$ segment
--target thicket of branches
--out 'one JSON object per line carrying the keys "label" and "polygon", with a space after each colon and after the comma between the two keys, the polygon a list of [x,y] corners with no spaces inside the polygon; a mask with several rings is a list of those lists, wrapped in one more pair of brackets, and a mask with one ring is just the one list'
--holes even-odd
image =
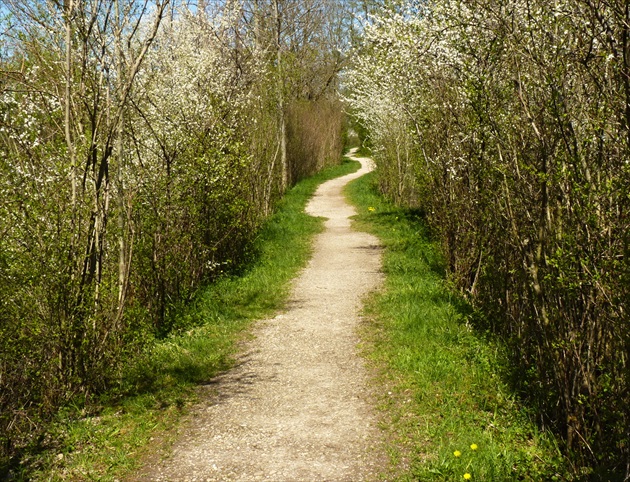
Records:
{"label": "thicket of branches", "polygon": [[123,362],[153,339],[170,332],[173,306],[193,296],[199,285],[243,262],[259,224],[288,186],[297,179],[340,159],[341,110],[333,94],[341,61],[337,49],[340,19],[332,2],[281,0],[248,2],[230,1],[208,8],[201,1],[195,11],[168,1],[98,0],[5,1],[0,12],[0,194],[0,456],[9,456],[21,445],[38,436],[42,423],[60,406],[75,397],[88,397],[106,390],[118,377]]}
{"label": "thicket of branches", "polygon": [[354,70],[348,74],[349,100],[360,122],[368,130],[376,159],[381,187],[392,199],[422,209],[443,248],[450,278],[484,315],[483,326],[502,336],[509,348],[516,388],[539,409],[541,424],[561,434],[578,473],[621,474],[630,479],[630,321],[628,316],[630,289],[629,243],[630,239],[630,9],[628,2],[613,0],[491,0],[436,0],[428,2],[410,2],[368,19]]}

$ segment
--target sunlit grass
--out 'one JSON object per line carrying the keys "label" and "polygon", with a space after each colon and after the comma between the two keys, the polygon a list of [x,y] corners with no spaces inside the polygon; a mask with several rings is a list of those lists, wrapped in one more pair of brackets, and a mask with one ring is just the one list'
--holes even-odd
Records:
{"label": "sunlit grass", "polygon": [[134,470],[146,454],[167,446],[172,439],[175,428],[188,407],[197,400],[196,387],[232,366],[234,353],[252,321],[269,315],[282,307],[287,298],[291,281],[306,264],[311,254],[313,236],[322,230],[324,220],[303,214],[305,205],[321,182],[355,171],[360,167],[358,163],[347,160],[342,164],[300,182],[287,193],[274,214],[265,224],[256,241],[256,259],[240,276],[223,279],[201,291],[194,301],[179,316],[184,317],[174,326],[191,327],[152,345],[129,365],[118,390],[100,398],[100,408],[80,406],[70,407],[61,414],[48,435],[48,439],[39,444],[42,450],[24,454],[21,465],[13,470],[14,480],[45,480],[49,481],[86,480],[110,481],[119,480]]}
{"label": "sunlit grass", "polygon": [[370,322],[364,332],[366,350],[381,374],[382,406],[386,416],[385,428],[391,441],[388,448],[393,472],[387,475],[388,480],[415,481],[516,481],[567,480],[561,458],[552,438],[540,433],[501,379],[502,354],[500,345],[473,331],[467,323],[471,309],[451,292],[446,285],[439,249],[432,241],[420,214],[398,208],[384,201],[377,193],[374,183],[374,174],[369,174],[350,184],[346,192],[358,207],[357,226],[376,234],[384,245],[384,270],[386,277],[384,289],[368,301],[367,314]]}

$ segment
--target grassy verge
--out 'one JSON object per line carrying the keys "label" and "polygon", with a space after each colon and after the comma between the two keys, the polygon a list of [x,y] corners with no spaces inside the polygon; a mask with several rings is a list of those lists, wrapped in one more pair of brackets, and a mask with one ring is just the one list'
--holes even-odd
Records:
{"label": "grassy verge", "polygon": [[567,480],[561,457],[552,438],[539,432],[502,381],[503,358],[500,345],[472,330],[467,322],[471,314],[467,305],[451,294],[446,285],[438,248],[432,243],[420,215],[388,204],[375,191],[373,173],[351,183],[346,189],[350,199],[358,207],[357,226],[379,236],[385,248],[384,257],[385,287],[368,302],[367,312],[370,322],[364,332],[368,355],[382,373],[383,390],[382,405],[387,418],[386,429],[390,436],[389,449],[393,473],[388,480],[415,481],[516,481]]}
{"label": "grassy verge", "polygon": [[358,170],[358,163],[346,160],[342,164],[302,181],[289,191],[272,217],[266,222],[257,241],[258,258],[242,276],[224,279],[201,291],[195,302],[180,315],[187,318],[177,325],[197,327],[155,343],[129,366],[117,392],[101,400],[99,409],[86,414],[85,406],[70,407],[61,414],[46,439],[37,445],[43,450],[25,455],[20,468],[14,471],[14,480],[87,480],[110,481],[118,480],[133,471],[143,457],[160,445],[167,445],[180,418],[197,398],[195,387],[231,366],[234,353],[252,321],[265,316],[282,307],[288,295],[291,280],[306,263],[310,256],[313,236],[322,230],[323,220],[304,215],[304,207],[320,182]]}

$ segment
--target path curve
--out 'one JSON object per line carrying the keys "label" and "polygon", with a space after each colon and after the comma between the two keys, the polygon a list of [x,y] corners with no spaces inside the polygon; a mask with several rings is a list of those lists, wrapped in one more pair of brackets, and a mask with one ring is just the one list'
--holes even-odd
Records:
{"label": "path curve", "polygon": [[362,298],[381,283],[381,262],[377,237],[351,229],[350,217],[356,212],[344,199],[342,189],[350,181],[371,170],[368,159],[358,159],[363,165],[358,172],[329,181],[321,185],[307,207],[307,214],[326,217],[325,231],[316,237],[312,260],[296,280],[286,311],[272,319],[260,322],[254,330],[255,337],[241,356],[236,367],[215,380],[216,394],[196,408],[169,458],[145,472],[140,481],[272,481],[276,482],[305,481],[343,481],[354,482],[375,480],[385,458],[381,451],[381,440],[363,361],[357,354],[358,338],[356,334]]}

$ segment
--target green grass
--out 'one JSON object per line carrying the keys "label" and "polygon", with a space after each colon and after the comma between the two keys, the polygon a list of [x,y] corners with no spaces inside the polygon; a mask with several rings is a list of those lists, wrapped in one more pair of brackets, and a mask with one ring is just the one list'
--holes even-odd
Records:
{"label": "green grass", "polygon": [[367,355],[378,368],[387,436],[392,469],[386,480],[415,481],[460,481],[468,473],[472,481],[514,481],[569,480],[554,439],[539,431],[502,380],[502,346],[489,338],[474,332],[468,323],[471,313],[469,308],[447,288],[438,247],[431,240],[420,214],[398,208],[386,202],[376,193],[374,174],[369,174],[348,185],[347,193],[359,212],[355,220],[357,228],[371,232],[380,238],[385,248],[383,261],[386,278],[383,290],[370,298],[366,310],[369,321],[363,333]]}
{"label": "green grass", "polygon": [[290,190],[261,230],[256,243],[257,258],[241,276],[223,279],[201,291],[193,303],[180,314],[184,319],[176,325],[196,327],[155,343],[129,365],[119,388],[115,392],[103,397],[97,410],[92,407],[88,413],[84,405],[67,408],[58,418],[44,440],[37,445],[44,450],[23,455],[20,467],[14,471],[15,480],[87,480],[110,481],[119,480],[137,468],[143,458],[169,445],[173,438],[178,422],[198,397],[196,388],[232,365],[239,340],[246,336],[252,321],[269,315],[283,306],[289,292],[290,282],[310,258],[313,236],[323,229],[323,220],[304,215],[304,207],[318,185],[324,181],[358,170],[358,162],[346,160],[341,164],[300,182]]}

